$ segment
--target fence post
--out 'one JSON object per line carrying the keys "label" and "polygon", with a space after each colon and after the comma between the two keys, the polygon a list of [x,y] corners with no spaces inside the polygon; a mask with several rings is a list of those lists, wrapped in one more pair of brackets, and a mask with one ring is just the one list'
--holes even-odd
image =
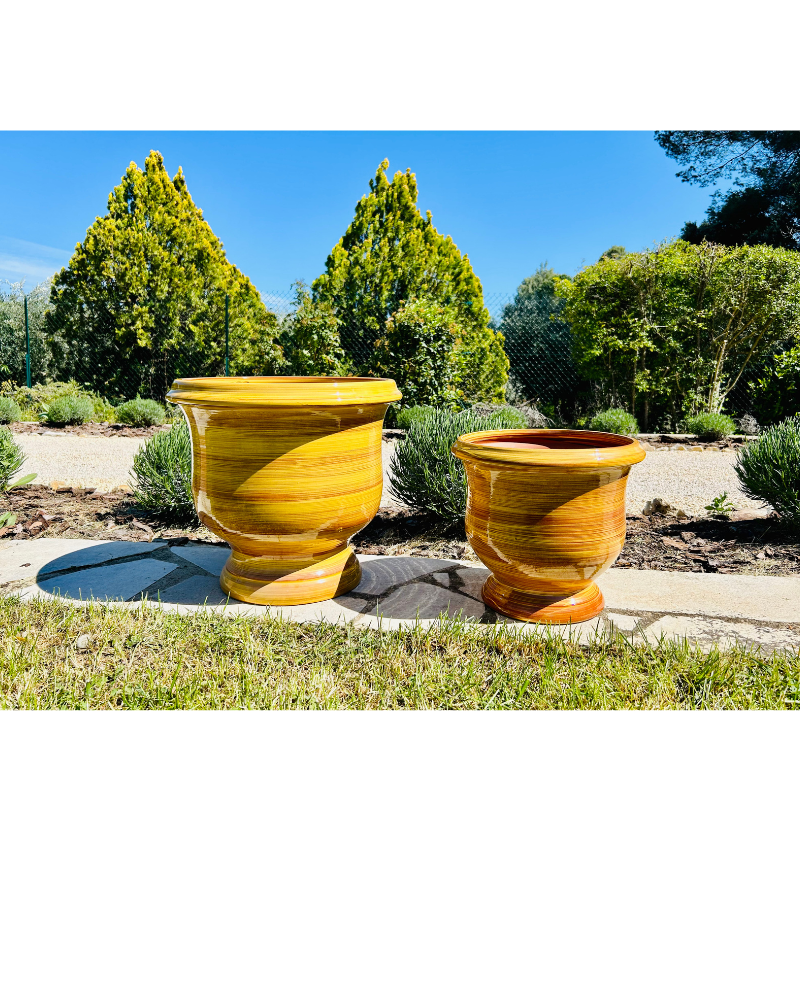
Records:
{"label": "fence post", "polygon": [[225,301],[225,376],[229,376],[229,296],[226,292]]}
{"label": "fence post", "polygon": [[31,377],[30,340],[27,295],[24,295],[24,313],[25,321],[26,343],[26,384],[29,389],[32,386]]}

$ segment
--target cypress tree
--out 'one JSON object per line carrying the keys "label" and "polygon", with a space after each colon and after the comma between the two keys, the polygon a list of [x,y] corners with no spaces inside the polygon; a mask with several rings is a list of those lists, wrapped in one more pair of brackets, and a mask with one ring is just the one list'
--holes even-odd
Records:
{"label": "cypress tree", "polygon": [[466,255],[462,255],[451,237],[438,234],[429,211],[423,217],[417,206],[418,191],[415,174],[397,172],[390,182],[387,177],[388,160],[384,160],[369,183],[370,192],[357,203],[354,219],[327,259],[325,272],[311,285],[315,300],[332,305],[340,321],[341,345],[359,371],[370,372],[376,343],[381,345],[381,357],[396,351],[402,357],[403,343],[394,343],[392,332],[404,328],[401,322],[388,322],[412,301],[447,309],[459,327],[453,390],[463,399],[501,399],[508,370],[502,334],[489,328],[490,315],[484,305],[481,285]]}
{"label": "cypress tree", "polygon": [[222,375],[225,344],[224,326],[225,294],[229,294],[231,372],[270,374],[282,366],[277,317],[266,309],[251,281],[226,259],[223,246],[191,198],[182,169],[170,180],[160,153],[152,150],[142,171],[133,162],[109,197],[107,215],[96,219],[65,268],[54,278],[47,329],[63,375],[73,376],[99,391],[123,396],[141,392],[154,396],[162,395],[176,375]]}

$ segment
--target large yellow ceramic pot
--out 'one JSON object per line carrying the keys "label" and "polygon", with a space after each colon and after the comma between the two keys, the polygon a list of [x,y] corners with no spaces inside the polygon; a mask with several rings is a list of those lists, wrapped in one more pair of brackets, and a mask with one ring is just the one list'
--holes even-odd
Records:
{"label": "large yellow ceramic pot", "polygon": [[316,377],[222,377],[176,379],[166,398],[182,407],[190,426],[192,442],[192,490],[200,521],[231,546],[232,551],[220,577],[222,589],[238,600],[264,605],[296,605],[322,601],[351,590],[360,580],[361,568],[347,540],[369,523],[379,508],[382,490],[381,433],[387,404],[402,397],[391,379]]}
{"label": "large yellow ceramic pot", "polygon": [[645,450],[633,438],[591,431],[549,430],[490,430],[460,436],[452,450],[465,466],[468,483],[466,533],[478,557],[492,571],[483,588],[483,601],[508,616],[521,620],[557,623],[581,622],[596,616],[605,607],[602,595],[595,581],[618,557],[625,539],[625,490],[630,466],[645,459]]}

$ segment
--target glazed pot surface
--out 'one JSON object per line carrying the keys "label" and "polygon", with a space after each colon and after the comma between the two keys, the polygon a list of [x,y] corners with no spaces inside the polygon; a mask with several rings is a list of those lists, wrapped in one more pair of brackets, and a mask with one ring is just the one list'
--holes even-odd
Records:
{"label": "glazed pot surface", "polygon": [[347,541],[376,515],[382,493],[381,430],[387,404],[401,397],[393,381],[387,379],[307,377],[189,378],[176,380],[167,398],[181,406],[191,429],[193,462],[192,491],[200,520],[233,549],[221,576],[221,586],[233,597],[253,603],[283,605],[310,603],[329,599],[357,586],[362,571]]}
{"label": "glazed pot surface", "polygon": [[625,488],[630,467],[645,458],[644,449],[632,438],[592,431],[528,430],[486,431],[461,436],[452,449],[464,464],[469,486],[465,531],[478,557],[493,573],[484,586],[484,601],[509,616],[525,620],[565,623],[587,620],[603,610],[602,596],[594,580],[614,563],[625,539]]}

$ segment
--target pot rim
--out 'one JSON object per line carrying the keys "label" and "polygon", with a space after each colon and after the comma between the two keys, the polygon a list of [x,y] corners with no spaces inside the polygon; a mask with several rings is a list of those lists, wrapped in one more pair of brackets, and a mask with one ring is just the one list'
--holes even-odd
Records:
{"label": "pot rim", "polygon": [[[477,461],[534,466],[593,468],[608,466],[629,466],[641,462],[647,454],[639,442],[630,437],[603,432],[562,429],[526,429],[499,429],[474,432],[459,436],[451,450],[457,458]],[[523,449],[512,447],[515,439],[535,439],[529,443],[538,443],[554,437],[585,443],[576,447],[559,448]]]}
{"label": "pot rim", "polygon": [[352,376],[219,376],[215,377],[189,377],[176,379],[165,397],[174,404],[237,406],[350,405],[388,403],[403,398],[393,379]]}

